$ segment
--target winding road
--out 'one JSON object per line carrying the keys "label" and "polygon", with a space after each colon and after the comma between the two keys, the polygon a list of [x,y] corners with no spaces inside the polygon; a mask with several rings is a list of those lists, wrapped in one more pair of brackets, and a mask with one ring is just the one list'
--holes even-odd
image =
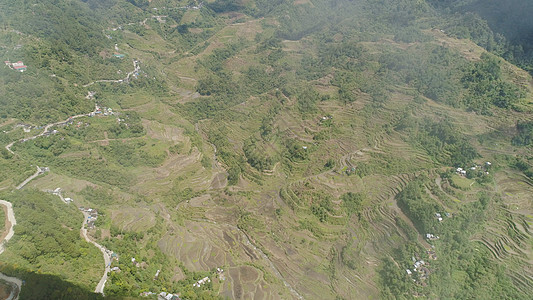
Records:
{"label": "winding road", "polygon": [[111,260],[112,260],[111,256],[111,252],[104,247],[89,238],[85,224],[87,224],[88,219],[90,215],[86,212],[83,212],[84,218],[80,231],[81,234],[87,242],[91,243],[97,247],[102,253],[104,258],[105,266],[104,274],[95,289],[95,293],[99,293],[104,294],[104,289],[107,279],[107,275],[110,270]]}
{"label": "winding road", "polygon": [[[5,244],[13,237],[14,233],[13,227],[16,225],[16,221],[13,209],[11,203],[4,200],[0,200],[0,205],[6,206],[7,210],[6,218],[6,223],[9,227],[7,231],[7,235],[0,242],[0,254],[4,252],[5,248]],[[17,300],[21,289],[22,284],[22,280],[14,277],[10,277],[0,272],[0,279],[5,281],[9,283],[14,287],[12,290],[10,295],[6,300]]]}
{"label": "winding road", "polygon": [[105,82],[120,83],[124,82],[128,82],[131,76],[135,73],[140,71],[140,66],[139,61],[135,60],[133,60],[133,62],[134,70],[126,74],[128,75],[123,79],[115,80],[106,79],[93,81],[87,84],[83,85],[83,87],[88,87],[96,83]]}
{"label": "winding road", "polygon": [[[88,238],[85,226],[89,215],[84,212],[84,220],[80,232],[87,242],[91,243],[98,247],[103,254],[105,265],[105,270],[103,275],[94,292],[103,294],[104,287],[107,280],[107,274],[110,270],[111,257],[111,253],[102,246]],[[96,108],[93,112],[85,114],[81,114],[70,117],[66,120],[49,124],[45,126],[43,131],[36,135],[29,137],[20,139],[9,144],[5,148],[12,154],[16,154],[10,149],[16,142],[23,142],[37,138],[51,133],[50,129],[55,126],[66,124],[74,119],[86,116],[89,116],[97,111]],[[7,236],[0,243],[0,255],[4,250],[4,243],[8,241],[14,234],[13,227],[16,223],[14,214],[11,203],[0,199],[0,204],[7,207],[7,219],[10,227]],[[18,278],[10,277],[0,273],[0,278],[13,284],[18,288],[14,289],[8,300],[17,300],[22,285],[22,281]],[[37,170],[34,174],[29,177],[16,187],[17,191],[21,189],[28,183],[36,177],[47,171],[47,169],[36,166]],[[127,78],[138,69],[137,61],[133,61],[136,68],[134,71],[128,74]]]}
{"label": "winding road", "polygon": [[[52,123],[45,126],[43,131],[40,133],[31,137],[25,138],[20,139],[12,142],[9,144],[5,146],[5,149],[9,151],[12,154],[16,154],[11,149],[11,148],[15,143],[29,141],[27,140],[32,140],[50,133],[50,129],[54,126],[62,125],[67,123],[74,119],[81,117],[88,116],[92,113],[91,111],[91,113],[85,114],[81,114],[70,117],[67,119],[63,121]],[[95,111],[97,110],[93,111],[93,112],[97,112]]]}
{"label": "winding road", "polygon": [[41,168],[38,166],[36,166],[37,170],[34,174],[29,177],[16,187],[17,191],[18,190],[22,189],[25,185],[38,176],[45,173],[48,169],[46,168]]}

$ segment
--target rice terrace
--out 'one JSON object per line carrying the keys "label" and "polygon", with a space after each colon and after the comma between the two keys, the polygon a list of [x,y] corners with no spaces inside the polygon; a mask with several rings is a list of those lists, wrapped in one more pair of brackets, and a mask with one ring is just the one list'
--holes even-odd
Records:
{"label": "rice terrace", "polygon": [[56,0],[0,1],[0,53],[5,61],[0,74],[0,299],[413,299],[533,299],[533,40],[533,5],[528,0],[380,0]]}

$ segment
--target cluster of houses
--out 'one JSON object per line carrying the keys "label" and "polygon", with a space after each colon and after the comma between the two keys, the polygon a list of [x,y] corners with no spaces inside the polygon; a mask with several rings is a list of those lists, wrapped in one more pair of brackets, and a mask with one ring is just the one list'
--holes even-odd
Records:
{"label": "cluster of houses", "polygon": [[87,221],[87,226],[89,229],[93,229],[95,226],[94,224],[98,217],[98,213],[96,209],[80,207],[79,210],[88,214]]}
{"label": "cluster of houses", "polygon": [[[181,300],[181,299],[177,293],[176,294],[172,293],[162,292],[158,294],[157,299],[160,300]],[[157,294],[155,293],[150,291],[146,291],[141,293],[140,292],[139,296],[144,297],[149,297]]]}
{"label": "cluster of houses", "polygon": [[426,262],[422,260],[416,260],[413,256],[413,271],[409,270],[411,269],[406,269],[406,272],[409,276],[413,274],[413,272],[418,272],[420,280],[424,280],[428,278],[430,274],[430,273],[429,269],[425,266]]}
{"label": "cluster of houses", "polygon": [[200,287],[205,284],[208,283],[209,283],[212,281],[208,278],[210,277],[205,277],[199,280],[195,283],[194,282],[193,287]]}
{"label": "cluster of houses", "polygon": [[[162,292],[158,294],[158,300],[181,300],[181,299],[178,294],[169,293],[165,292]],[[207,283],[210,283],[211,281],[209,277],[204,277],[193,284],[193,287],[197,287],[198,288]],[[224,270],[221,268],[217,268],[216,271],[217,275],[220,280],[225,280],[224,275]],[[146,297],[156,295],[156,293],[148,291],[146,291],[141,293],[140,292],[139,296]],[[161,272],[162,271],[158,269],[156,273],[155,272],[154,280],[156,280]],[[137,264],[139,263],[137,262],[136,262],[135,258],[132,258],[132,263]]]}
{"label": "cluster of houses", "polygon": [[[157,299],[160,300],[181,300],[181,299],[178,294],[168,293],[166,292],[162,292],[158,294]],[[149,297],[155,295],[156,295],[156,293],[148,291],[146,291],[141,293],[140,292],[139,296],[144,297]]]}
{"label": "cluster of houses", "polygon": [[147,267],[147,263],[143,261],[140,262],[138,261],[133,257],[131,259],[132,264],[136,267],[138,268],[141,267],[144,269]]}
{"label": "cluster of houses", "polygon": [[21,72],[23,72],[27,70],[27,66],[21,61],[11,63],[10,61],[4,61],[5,65],[9,67],[10,69],[15,70]]}
{"label": "cluster of houses", "polygon": [[[469,169],[472,171],[479,171],[483,172],[484,175],[489,175],[488,169],[492,166],[492,163],[487,161],[484,165],[485,166],[480,166],[475,164],[471,167]],[[467,174],[468,168],[467,168],[463,169],[462,167],[458,167],[455,172],[459,175],[466,176]]]}
{"label": "cluster of houses", "polygon": [[141,292],[139,295],[139,296],[144,297],[148,297],[154,295],[156,295],[156,293],[149,291],[144,291],[146,292]]}
{"label": "cluster of houses", "polygon": [[106,116],[110,115],[114,115],[112,108],[102,107],[101,107],[96,104],[95,107],[95,111],[89,113],[89,117],[93,117],[100,114]]}
{"label": "cluster of houses", "polygon": [[[144,71],[141,70],[134,72],[131,76],[135,79],[139,78],[137,77],[140,76],[141,73],[144,73]],[[144,74],[145,77],[147,77],[147,74]]]}

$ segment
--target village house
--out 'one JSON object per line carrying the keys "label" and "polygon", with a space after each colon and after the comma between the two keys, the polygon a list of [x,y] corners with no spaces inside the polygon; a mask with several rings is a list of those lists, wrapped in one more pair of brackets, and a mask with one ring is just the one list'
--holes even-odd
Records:
{"label": "village house", "polygon": [[225,280],[224,271],[222,268],[218,268],[218,266],[216,271],[219,279],[219,280],[223,281]]}
{"label": "village house", "polygon": [[211,280],[207,277],[203,277],[205,278],[201,279],[195,283],[194,282],[193,287],[201,287],[202,284],[203,286],[203,284],[211,282]]}
{"label": "village house", "polygon": [[426,239],[431,240],[435,240],[439,239],[439,236],[436,236],[430,233],[427,233],[426,235]]}
{"label": "village house", "polygon": [[142,265],[137,261],[136,260],[136,259],[132,257],[131,260],[132,264],[136,267],[140,267]]}
{"label": "village house", "polygon": [[22,61],[19,61],[11,64],[14,70],[16,70],[20,72],[24,72],[27,68]]}
{"label": "village house", "polygon": [[162,292],[158,295],[158,300],[181,300],[181,298],[179,298],[179,295],[170,293]]}
{"label": "village house", "polygon": [[10,69],[15,70],[21,72],[23,72],[28,69],[27,68],[22,61],[20,61],[12,63],[9,61],[4,61],[5,65],[7,65]]}

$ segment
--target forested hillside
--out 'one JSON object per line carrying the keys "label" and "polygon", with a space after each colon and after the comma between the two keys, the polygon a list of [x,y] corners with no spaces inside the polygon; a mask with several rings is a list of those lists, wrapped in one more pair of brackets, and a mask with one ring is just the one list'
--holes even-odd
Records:
{"label": "forested hillside", "polygon": [[451,32],[462,38],[470,38],[477,43],[483,45],[487,50],[496,52],[497,54],[531,72],[531,66],[533,63],[533,20],[529,17],[533,11],[533,2],[525,0],[491,1],[465,0],[435,1],[429,2],[454,23],[450,22]]}
{"label": "forested hillside", "polygon": [[[462,299],[530,299],[533,286],[532,247],[533,141],[532,30],[529,1],[510,0],[503,10],[497,1],[341,0],[212,0],[208,1],[138,0],[39,0],[0,2],[0,53],[6,62],[0,69],[0,198],[12,204],[16,224],[0,226],[0,238],[13,225],[14,233],[0,253],[0,273],[26,281],[20,288],[20,299],[53,298],[61,299],[134,298],[156,299],[161,292],[185,299],[407,299],[416,297]],[[18,289],[16,285],[0,286],[7,293]],[[9,218],[0,213],[0,223]]]}

